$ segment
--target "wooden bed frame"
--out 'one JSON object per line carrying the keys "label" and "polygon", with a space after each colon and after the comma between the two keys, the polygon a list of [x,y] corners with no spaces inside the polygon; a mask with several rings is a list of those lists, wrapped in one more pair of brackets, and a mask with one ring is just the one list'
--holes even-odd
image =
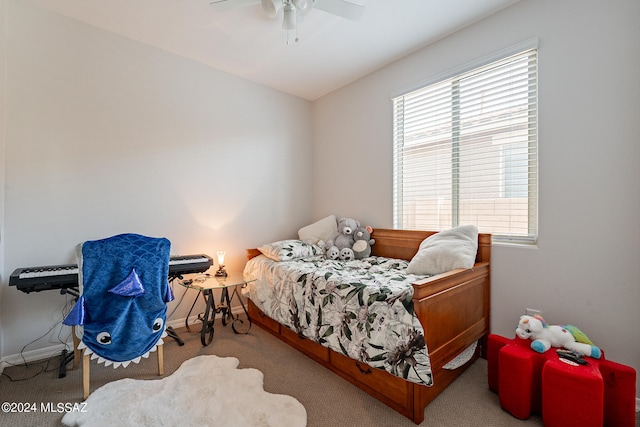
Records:
{"label": "wooden bed frame", "polygon": [[[406,381],[383,371],[354,360],[303,337],[267,316],[249,299],[248,310],[252,321],[403,415],[419,424],[424,420],[424,409],[442,391],[485,351],[490,325],[490,276],[491,234],[479,234],[476,262],[473,268],[455,270],[428,278],[414,284],[414,309],[424,329],[427,346],[431,362],[434,384],[429,387]],[[406,230],[374,229],[372,236],[375,240],[372,250],[372,255],[409,260],[415,255],[421,242],[435,232]],[[477,340],[480,344],[473,358],[460,368],[453,370],[442,369],[446,363]],[[261,253],[256,249],[247,249],[247,258],[251,259]]]}

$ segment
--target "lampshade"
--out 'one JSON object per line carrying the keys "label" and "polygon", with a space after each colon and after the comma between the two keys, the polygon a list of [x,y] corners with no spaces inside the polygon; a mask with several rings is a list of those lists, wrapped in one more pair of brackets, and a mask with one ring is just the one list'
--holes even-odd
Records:
{"label": "lampshade", "polygon": [[218,250],[220,251],[217,251],[217,255],[219,267],[217,272],[215,273],[215,277],[219,278],[223,277],[227,277],[227,273],[224,267],[225,267],[225,262],[224,258],[225,258],[226,251],[222,250]]}
{"label": "lampshade", "polygon": [[221,267],[225,265],[225,257],[226,251],[222,250],[218,251],[217,252],[218,263]]}
{"label": "lampshade", "polygon": [[268,16],[272,18],[275,17],[278,11],[279,7],[282,3],[278,0],[261,0],[262,7],[264,11]]}

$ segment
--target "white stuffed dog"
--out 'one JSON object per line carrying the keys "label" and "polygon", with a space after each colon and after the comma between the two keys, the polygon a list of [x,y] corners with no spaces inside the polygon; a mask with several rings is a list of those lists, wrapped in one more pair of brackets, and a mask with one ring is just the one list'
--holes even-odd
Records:
{"label": "white stuffed dog", "polygon": [[[569,325],[562,327],[558,325],[553,325],[549,326],[540,315],[532,316],[522,315],[515,333],[521,338],[534,340],[531,344],[532,349],[540,353],[544,353],[552,347],[563,348],[577,352],[577,353],[595,358],[601,358],[601,350],[596,346],[575,326]],[[579,341],[576,341],[576,334]]]}

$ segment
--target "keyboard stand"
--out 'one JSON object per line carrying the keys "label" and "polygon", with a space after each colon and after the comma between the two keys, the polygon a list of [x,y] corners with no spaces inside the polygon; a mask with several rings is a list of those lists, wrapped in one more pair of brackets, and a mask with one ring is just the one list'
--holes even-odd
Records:
{"label": "keyboard stand", "polygon": [[69,352],[65,349],[63,349],[61,354],[60,357],[60,364],[59,369],[58,378],[62,378],[66,377],[66,373],[67,369],[66,367],[68,363],[74,360],[74,354],[73,352]]}
{"label": "keyboard stand", "polygon": [[[176,332],[171,326],[167,326],[166,329],[167,335],[172,338],[177,342],[179,346],[183,346],[184,342],[179,336]],[[176,278],[182,279],[182,276],[179,274],[170,274],[169,276],[169,280],[170,286]]]}
{"label": "keyboard stand", "polygon": [[180,345],[178,346],[182,346],[184,345],[184,341],[182,340],[171,326],[168,326],[166,329],[167,335],[175,340]]}
{"label": "keyboard stand", "polygon": [[[79,365],[81,353],[79,349],[78,351],[79,340],[76,335],[75,327],[76,326],[72,327],[73,351],[69,352],[65,349],[62,350],[60,357],[60,362],[59,369],[58,378],[62,378],[66,377],[67,366],[69,362],[74,361],[73,369],[77,369]],[[79,290],[75,288],[64,288],[60,290],[60,295],[69,294],[74,295],[74,302],[77,302],[79,295]]]}

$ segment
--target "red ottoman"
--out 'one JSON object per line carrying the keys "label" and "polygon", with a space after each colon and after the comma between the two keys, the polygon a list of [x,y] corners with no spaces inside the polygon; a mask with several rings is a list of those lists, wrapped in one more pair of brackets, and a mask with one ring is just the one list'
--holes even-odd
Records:
{"label": "red ottoman", "polygon": [[512,342],[514,340],[493,334],[489,334],[487,341],[487,353],[486,353],[488,369],[488,384],[490,390],[497,393],[498,389],[499,368],[498,361],[499,352],[502,347]]}
{"label": "red ottoman", "polygon": [[604,386],[604,426],[609,427],[634,427],[636,418],[635,410],[636,400],[636,371],[631,367],[607,360],[601,359],[598,361],[600,372],[603,378]]}
{"label": "red ottoman", "polygon": [[604,385],[602,376],[599,371],[597,361],[589,360],[589,364],[573,366],[556,357],[556,359],[547,360],[542,371],[542,416],[545,427],[565,427],[569,425],[584,427],[602,427],[604,418]]}
{"label": "red ottoman", "polygon": [[546,360],[544,356],[535,354],[531,349],[518,345],[507,345],[500,350],[498,362],[500,371],[498,384],[500,401],[501,406],[515,417],[521,419],[528,419],[532,413],[541,413],[541,380],[542,369]]}
{"label": "red ottoman", "polygon": [[635,427],[636,372],[633,368],[604,359],[604,352],[601,359],[586,358],[588,365],[573,366],[561,361],[553,349],[541,354],[530,349],[530,341],[518,338],[510,339],[492,334],[487,339],[488,382],[490,390],[499,394],[501,407],[518,419],[526,419],[533,413],[541,413],[546,426],[562,426],[577,425],[581,426]]}
{"label": "red ottoman", "polygon": [[528,419],[532,413],[540,413],[542,408],[541,396],[542,392],[542,369],[546,361],[551,356],[550,352],[540,354],[530,349],[530,340],[523,340],[516,336],[514,339],[508,339],[491,333],[488,338],[487,353],[489,389],[499,394],[501,407],[518,419]]}

